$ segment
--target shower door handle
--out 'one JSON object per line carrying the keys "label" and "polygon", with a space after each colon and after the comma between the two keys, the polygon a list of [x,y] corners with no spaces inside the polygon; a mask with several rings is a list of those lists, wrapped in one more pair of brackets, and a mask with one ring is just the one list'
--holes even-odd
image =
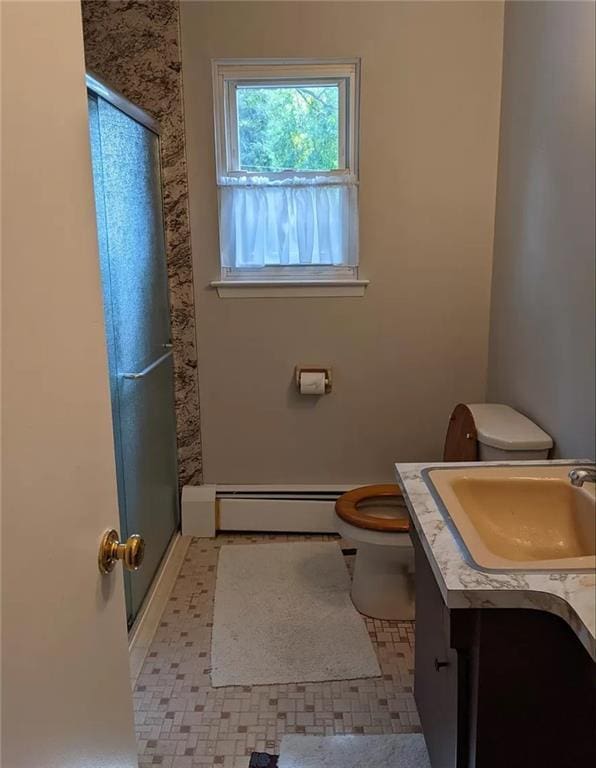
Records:
{"label": "shower door handle", "polygon": [[144,378],[151,372],[154,370],[173,355],[172,349],[170,350],[155,360],[139,372],[133,373],[126,373],[122,374],[123,378],[132,380],[136,380]]}

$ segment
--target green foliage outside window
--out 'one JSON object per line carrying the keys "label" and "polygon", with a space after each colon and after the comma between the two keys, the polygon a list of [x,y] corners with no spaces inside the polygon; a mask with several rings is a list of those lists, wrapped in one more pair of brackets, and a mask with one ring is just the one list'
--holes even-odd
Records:
{"label": "green foliage outside window", "polygon": [[237,87],[237,105],[240,165],[240,170],[267,173],[287,170],[308,171],[327,171],[337,169],[339,165],[339,88],[335,85],[297,85],[278,87]]}

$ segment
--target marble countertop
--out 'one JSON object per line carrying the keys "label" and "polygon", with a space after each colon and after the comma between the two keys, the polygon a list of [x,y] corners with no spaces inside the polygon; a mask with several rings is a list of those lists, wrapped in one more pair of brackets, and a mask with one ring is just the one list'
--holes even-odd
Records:
{"label": "marble countertop", "polygon": [[[481,571],[468,563],[464,551],[450,530],[422,475],[423,469],[474,466],[479,464],[428,463],[424,464],[400,463],[395,465],[398,482],[403,492],[413,522],[446,604],[451,608],[532,608],[552,613],[564,619],[572,628],[593,659],[596,660],[596,573],[582,572],[512,572],[498,573]],[[569,461],[535,462],[510,462],[511,466],[561,464],[570,465]],[[486,462],[481,466],[503,466],[503,462],[496,463]]]}

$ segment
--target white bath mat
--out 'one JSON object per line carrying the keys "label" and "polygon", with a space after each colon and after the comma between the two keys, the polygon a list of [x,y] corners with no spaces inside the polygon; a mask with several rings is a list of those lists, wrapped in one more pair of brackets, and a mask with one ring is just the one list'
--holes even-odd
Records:
{"label": "white bath mat", "polygon": [[217,574],[212,642],[212,686],[217,687],[353,679],[379,676],[381,672],[363,619],[353,606],[350,597],[350,580],[340,548],[334,541],[223,546],[220,552]]}
{"label": "white bath mat", "polygon": [[282,738],[278,768],[431,768],[423,734],[417,734],[381,735],[345,735],[324,737],[301,735],[287,735]]}

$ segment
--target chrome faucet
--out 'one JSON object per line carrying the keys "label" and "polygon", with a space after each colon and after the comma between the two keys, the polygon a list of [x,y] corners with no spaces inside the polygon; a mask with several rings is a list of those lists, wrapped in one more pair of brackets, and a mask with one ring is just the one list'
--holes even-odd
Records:
{"label": "chrome faucet", "polygon": [[582,487],[586,481],[587,482],[596,483],[596,468],[590,467],[577,467],[570,470],[568,474],[569,479],[572,485],[578,487]]}

